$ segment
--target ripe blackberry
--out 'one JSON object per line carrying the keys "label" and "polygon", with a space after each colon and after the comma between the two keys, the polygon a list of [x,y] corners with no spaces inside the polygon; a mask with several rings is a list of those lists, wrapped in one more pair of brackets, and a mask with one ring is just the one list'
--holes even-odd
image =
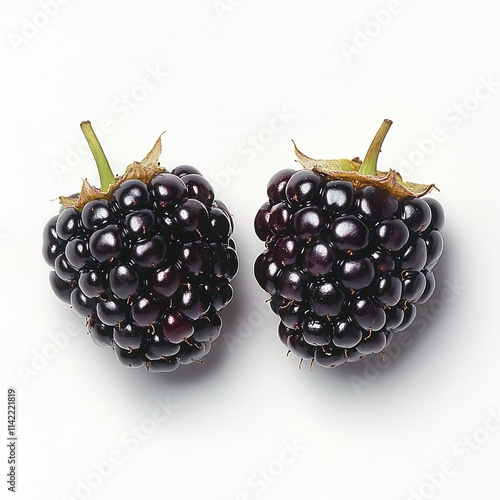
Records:
{"label": "ripe blackberry", "polygon": [[270,306],[280,319],[278,334],[280,339],[295,355],[324,367],[334,367],[346,362],[354,362],[370,354],[381,352],[390,344],[394,334],[407,328],[416,317],[416,304],[427,302],[435,288],[434,268],[443,250],[443,239],[440,232],[445,220],[443,208],[435,199],[420,198],[435,186],[405,183],[396,171],[382,172],[377,170],[378,153],[392,122],[385,120],[373,141],[364,160],[313,160],[294,148],[303,170],[286,169],[278,172],[270,179],[267,188],[268,200],[259,208],[254,221],[255,233],[267,246],[255,261],[255,276],[259,284],[271,297]]}
{"label": "ripe blackberry", "polygon": [[199,361],[210,351],[211,343],[220,335],[222,323],[218,312],[231,300],[233,294],[230,282],[236,274],[239,262],[232,237],[233,220],[225,204],[215,198],[213,188],[196,168],[188,166],[178,166],[170,174],[157,163],[162,148],[160,139],[142,162],[135,162],[127,168],[124,175],[115,178],[89,122],[82,122],[81,127],[96,160],[101,180],[101,189],[94,188],[85,180],[80,194],[59,199],[62,205],[60,213],[49,220],[43,232],[43,257],[52,270],[49,275],[50,284],[57,297],[72,306],[76,313],[85,318],[89,334],[96,345],[113,348],[120,363],[130,367],[145,367],[153,372],[171,372],[181,365]]}

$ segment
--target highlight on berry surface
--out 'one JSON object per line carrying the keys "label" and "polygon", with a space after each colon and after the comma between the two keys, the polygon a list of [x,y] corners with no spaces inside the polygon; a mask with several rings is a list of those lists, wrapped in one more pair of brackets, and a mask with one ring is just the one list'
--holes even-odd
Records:
{"label": "highlight on berry surface", "polygon": [[104,152],[89,122],[82,122],[81,127],[96,161],[101,183],[100,188],[92,186],[85,180],[79,195],[60,198],[61,210],[46,223],[43,234],[43,258],[52,269],[49,275],[49,282],[56,296],[70,305],[77,314],[83,317],[90,337],[99,346],[112,348],[121,364],[131,367],[145,366],[150,372],[170,372],[185,364],[202,363],[221,331],[222,321],[219,312],[232,300],[233,290],[230,283],[238,271],[238,258],[233,234],[234,222],[227,206],[215,196],[213,188],[199,170],[189,165],[180,165],[169,172],[158,164],[161,151],[161,135],[143,161],[131,163],[119,177],[114,175]]}
{"label": "highlight on berry surface", "polygon": [[434,268],[443,252],[443,239],[440,231],[445,223],[444,210],[436,200],[424,197],[435,185],[404,182],[396,171],[380,171],[377,166],[380,149],[392,122],[385,119],[367,151],[364,159],[315,160],[301,153],[294,143],[297,159],[303,168],[299,170],[288,168],[276,172],[268,182],[267,199],[257,212],[254,221],[255,234],[265,243],[265,249],[255,260],[254,271],[257,282],[269,294],[271,310],[279,317],[278,336],[288,349],[300,358],[325,367],[335,367],[347,362],[355,362],[371,354],[383,352],[395,336],[406,329],[416,319],[417,305],[427,302],[435,288]]}

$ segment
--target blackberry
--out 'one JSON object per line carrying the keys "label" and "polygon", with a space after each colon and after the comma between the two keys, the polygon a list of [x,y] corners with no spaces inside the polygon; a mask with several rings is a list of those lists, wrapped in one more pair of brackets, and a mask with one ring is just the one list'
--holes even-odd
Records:
{"label": "blackberry", "polygon": [[99,346],[112,347],[120,364],[131,367],[145,367],[153,372],[170,372],[182,365],[201,361],[219,335],[222,324],[219,313],[232,298],[233,292],[230,283],[238,270],[238,258],[233,237],[233,219],[224,203],[216,199],[213,188],[196,168],[184,165],[168,172],[157,163],[161,150],[161,137],[143,161],[131,164],[122,176],[115,178],[89,122],[82,122],[81,127],[97,163],[102,189],[93,188],[85,179],[81,192],[70,197],[60,197],[61,212],[49,220],[43,232],[43,258],[52,269],[49,275],[49,282],[56,296],[71,306],[77,314],[85,318],[90,337]]}
{"label": "blackberry", "polygon": [[323,367],[336,367],[346,362],[354,362],[374,353],[383,352],[395,334],[408,327],[416,317],[416,305],[428,301],[435,288],[434,268],[443,250],[443,239],[440,232],[445,220],[443,208],[435,199],[421,198],[436,186],[403,182],[396,171],[383,172],[377,171],[377,161],[382,143],[392,123],[386,119],[376,135],[363,162],[356,158],[352,160],[314,160],[304,155],[295,147],[295,153],[303,170],[285,169],[278,172],[270,179],[267,188],[268,200],[259,208],[254,220],[255,233],[267,246],[255,261],[254,271],[257,282],[271,296],[270,307],[280,318],[278,336],[291,352]]}

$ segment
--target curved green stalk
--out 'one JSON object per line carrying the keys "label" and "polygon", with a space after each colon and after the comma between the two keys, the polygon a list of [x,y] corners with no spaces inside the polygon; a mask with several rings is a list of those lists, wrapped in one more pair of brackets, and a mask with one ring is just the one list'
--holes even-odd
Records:
{"label": "curved green stalk", "polygon": [[80,124],[80,126],[88,144],[95,160],[99,173],[101,185],[101,191],[104,193],[108,191],[110,185],[116,181],[115,177],[111,169],[102,147],[91,125],[90,121],[85,121]]}
{"label": "curved green stalk", "polygon": [[370,175],[374,176],[377,175],[377,163],[382,144],[393,122],[391,120],[385,119],[376,134],[368,150],[361,166],[358,173],[364,175]]}

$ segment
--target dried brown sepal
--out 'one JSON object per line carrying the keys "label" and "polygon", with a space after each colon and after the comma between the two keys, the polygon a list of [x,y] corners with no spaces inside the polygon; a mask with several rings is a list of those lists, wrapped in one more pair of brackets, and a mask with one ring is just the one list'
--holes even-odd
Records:
{"label": "dried brown sepal", "polygon": [[114,193],[120,186],[124,182],[131,179],[138,179],[145,183],[149,182],[159,173],[167,172],[164,168],[159,166],[159,158],[162,151],[161,134],[152,148],[142,161],[133,163],[127,166],[123,175],[117,176],[115,182],[111,184],[106,192],[92,185],[84,178],[81,191],[77,198],[60,196],[59,201],[65,207],[73,207],[81,211],[86,204],[91,201],[97,199],[105,199],[109,201],[112,197]]}
{"label": "dried brown sepal", "polygon": [[313,159],[305,155],[297,148],[296,144],[292,141],[294,145],[295,153],[298,161],[303,168],[314,171],[323,175],[332,180],[343,180],[352,182],[356,190],[362,189],[367,186],[378,186],[386,189],[398,200],[407,197],[420,197],[429,193],[433,189],[437,187],[433,184],[421,184],[410,182],[404,182],[400,174],[392,169],[388,172],[378,171],[376,176],[359,174],[359,170],[363,162],[358,157],[351,160],[346,159],[330,160],[319,160]]}

